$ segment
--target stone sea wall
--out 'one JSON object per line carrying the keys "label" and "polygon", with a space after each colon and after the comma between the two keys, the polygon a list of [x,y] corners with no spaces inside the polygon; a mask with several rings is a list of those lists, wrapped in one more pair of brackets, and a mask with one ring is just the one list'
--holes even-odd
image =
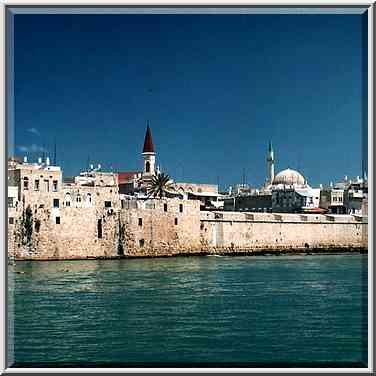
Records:
{"label": "stone sea wall", "polygon": [[363,222],[362,218],[357,218],[353,216],[319,215],[308,214],[304,215],[295,214],[231,213],[203,213],[201,221],[201,232],[204,245],[203,249],[209,252],[220,253],[235,253],[264,251],[301,250],[323,249],[327,250],[342,249],[367,249],[368,231],[367,223]]}
{"label": "stone sea wall", "polygon": [[[107,208],[100,204],[87,207],[68,207],[62,206],[58,209],[33,208],[32,219],[32,232],[29,241],[25,241],[24,223],[21,208],[17,208],[16,222],[8,227],[8,250],[10,255],[17,259],[33,259],[37,260],[129,257],[146,257],[199,254],[249,254],[261,252],[312,250],[367,250],[367,224],[364,218],[352,216],[283,214],[224,212],[210,212],[200,211],[200,202],[195,200],[166,199],[141,201],[131,200],[118,201],[109,190],[100,200],[112,200],[112,208]],[[55,223],[58,215],[60,223]]]}

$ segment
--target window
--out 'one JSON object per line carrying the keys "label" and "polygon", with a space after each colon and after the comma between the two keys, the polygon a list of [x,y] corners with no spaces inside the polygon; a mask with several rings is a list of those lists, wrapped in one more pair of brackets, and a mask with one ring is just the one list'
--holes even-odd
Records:
{"label": "window", "polygon": [[111,208],[112,204],[111,201],[106,201],[104,202],[105,208]]}
{"label": "window", "polygon": [[86,201],[87,205],[91,205],[92,199],[91,194],[89,193],[87,193],[86,197]]}
{"label": "window", "polygon": [[39,179],[36,179],[34,183],[34,190],[39,191]]}
{"label": "window", "polygon": [[102,220],[100,219],[98,219],[97,226],[97,234],[98,238],[102,238]]}
{"label": "window", "polygon": [[150,163],[148,160],[145,165],[145,172],[148,173],[150,172]]}
{"label": "window", "polygon": [[25,177],[23,183],[23,188],[24,190],[28,190],[29,186],[29,181],[27,177]]}
{"label": "window", "polygon": [[56,217],[56,224],[60,224],[60,217]]}
{"label": "window", "polygon": [[49,180],[44,180],[45,190],[47,192],[49,192]]}
{"label": "window", "polygon": [[178,218],[175,218],[175,222],[174,220],[176,226],[177,224],[178,226]]}
{"label": "window", "polygon": [[13,225],[14,223],[14,218],[13,217],[9,217],[9,224]]}
{"label": "window", "polygon": [[341,202],[342,202],[342,197],[338,197],[338,201]]}
{"label": "window", "polygon": [[55,208],[59,208],[59,199],[53,199],[53,207]]}
{"label": "window", "polygon": [[138,225],[141,226],[142,226],[142,218],[138,218]]}
{"label": "window", "polygon": [[76,202],[81,202],[81,196],[79,195],[77,195],[76,200]]}
{"label": "window", "polygon": [[70,207],[70,201],[66,201],[65,204],[66,207]]}
{"label": "window", "polygon": [[181,214],[183,211],[183,204],[179,204],[179,210]]}
{"label": "window", "polygon": [[53,190],[55,193],[58,189],[58,181],[57,180],[53,180]]}
{"label": "window", "polygon": [[164,212],[167,212],[167,203],[165,203],[164,206]]}
{"label": "window", "polygon": [[35,230],[38,234],[39,233],[41,222],[38,218],[35,222]]}
{"label": "window", "polygon": [[10,208],[14,207],[14,198],[12,197],[8,197],[8,207]]}
{"label": "window", "polygon": [[142,247],[143,247],[145,243],[144,239],[140,239],[139,242],[139,246]]}

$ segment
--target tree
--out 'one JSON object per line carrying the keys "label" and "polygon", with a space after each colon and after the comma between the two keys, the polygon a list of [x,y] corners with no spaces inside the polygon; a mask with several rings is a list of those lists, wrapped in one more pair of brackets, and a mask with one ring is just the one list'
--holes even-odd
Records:
{"label": "tree", "polygon": [[158,173],[157,175],[153,176],[150,189],[149,190],[148,198],[152,197],[158,197],[161,199],[165,194],[167,190],[172,188],[170,178],[168,174],[162,173]]}

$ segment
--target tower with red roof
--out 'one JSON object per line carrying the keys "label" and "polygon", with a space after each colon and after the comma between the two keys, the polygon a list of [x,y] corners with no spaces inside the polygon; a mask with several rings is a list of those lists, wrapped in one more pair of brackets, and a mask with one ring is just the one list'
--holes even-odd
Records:
{"label": "tower with red roof", "polygon": [[146,177],[150,177],[154,175],[155,175],[156,168],[155,163],[155,157],[156,155],[152,139],[151,129],[150,128],[149,123],[148,123],[145,137],[143,149],[142,154],[144,159],[144,163],[143,176]]}

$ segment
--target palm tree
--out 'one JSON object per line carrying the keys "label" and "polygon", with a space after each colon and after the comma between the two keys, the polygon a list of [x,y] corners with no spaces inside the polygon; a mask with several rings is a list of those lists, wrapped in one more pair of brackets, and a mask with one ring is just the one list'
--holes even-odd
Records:
{"label": "palm tree", "polygon": [[162,198],[167,190],[172,188],[169,175],[162,172],[155,175],[152,178],[151,186],[149,190],[148,198],[152,197],[150,196]]}

